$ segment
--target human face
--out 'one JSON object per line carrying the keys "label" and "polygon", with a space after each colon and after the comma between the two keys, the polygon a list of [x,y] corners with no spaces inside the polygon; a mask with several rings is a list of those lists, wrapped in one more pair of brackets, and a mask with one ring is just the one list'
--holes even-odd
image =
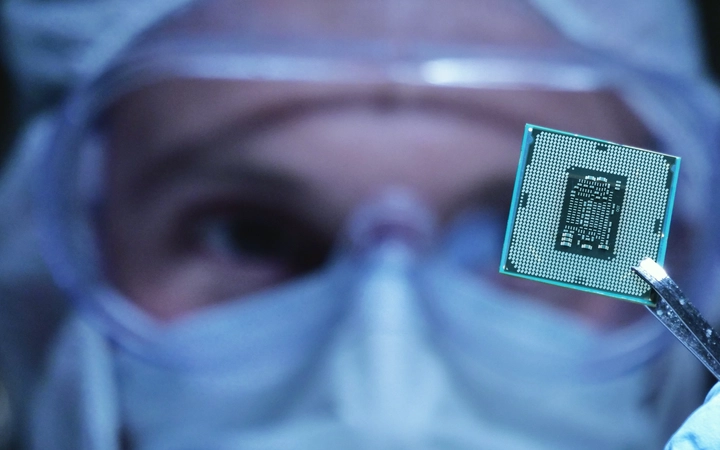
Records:
{"label": "human face", "polygon": [[[644,128],[614,95],[607,92],[579,93],[540,91],[466,91],[380,85],[327,85],[187,80],[165,81],[126,96],[111,109],[107,117],[110,153],[107,203],[101,222],[110,279],[132,300],[156,317],[167,321],[203,307],[275,285],[321,266],[355,206],[393,185],[412,189],[437,215],[441,226],[467,209],[494,210],[506,216],[525,122],[530,122],[631,145],[645,146],[649,139]],[[520,280],[501,280],[508,288],[532,292],[537,298],[575,312],[583,319],[602,328],[633,321],[640,308],[610,299]]]}

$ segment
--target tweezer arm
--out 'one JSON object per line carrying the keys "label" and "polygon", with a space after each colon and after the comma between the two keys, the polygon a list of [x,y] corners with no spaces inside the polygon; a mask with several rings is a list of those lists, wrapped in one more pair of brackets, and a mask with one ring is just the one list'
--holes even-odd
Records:
{"label": "tweezer arm", "polygon": [[720,340],[718,335],[692,304],[687,299],[678,286],[667,274],[663,268],[650,258],[646,258],[640,262],[638,266],[632,268],[638,275],[651,285],[654,293],[655,306],[647,306],[648,310],[666,327],[707,367],[714,376],[720,380]]}

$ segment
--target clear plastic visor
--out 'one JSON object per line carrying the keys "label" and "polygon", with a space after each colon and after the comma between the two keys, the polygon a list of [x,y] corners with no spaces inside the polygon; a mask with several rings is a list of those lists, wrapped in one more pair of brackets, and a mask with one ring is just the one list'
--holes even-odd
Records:
{"label": "clear plastic visor", "polygon": [[[652,148],[657,142],[613,88],[613,73],[577,55],[535,54],[488,49],[457,57],[406,57],[394,60],[285,52],[246,52],[243,44],[168,41],[134,52],[66,109],[68,126],[61,130],[47,165],[45,216],[52,225],[49,239],[60,278],[87,298],[92,286],[107,283],[157,320],[170,320],[214,304],[276,286],[326,267],[347,243],[347,231],[358,208],[396,186],[412,192],[431,211],[434,232],[422,251],[448,258],[479,277],[560,308],[602,329],[632,324],[643,312],[640,306],[496,274],[524,124],[535,123],[625,144]],[[390,229],[424,227],[408,217],[407,224]]]}

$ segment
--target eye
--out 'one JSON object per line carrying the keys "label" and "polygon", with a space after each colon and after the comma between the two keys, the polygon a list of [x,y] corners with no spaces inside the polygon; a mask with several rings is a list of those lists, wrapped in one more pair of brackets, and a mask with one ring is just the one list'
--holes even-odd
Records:
{"label": "eye", "polygon": [[207,211],[194,219],[194,239],[199,249],[213,258],[223,258],[239,265],[267,266],[282,272],[287,275],[295,275],[305,273],[317,268],[326,260],[330,247],[330,240],[299,219],[281,211],[275,211],[261,207],[244,205]]}

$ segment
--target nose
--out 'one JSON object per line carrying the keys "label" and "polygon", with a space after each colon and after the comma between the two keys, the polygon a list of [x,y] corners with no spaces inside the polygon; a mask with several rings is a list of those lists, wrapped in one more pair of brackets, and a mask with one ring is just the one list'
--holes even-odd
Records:
{"label": "nose", "polygon": [[417,265],[431,246],[434,223],[433,216],[427,207],[408,189],[393,187],[384,192],[378,199],[360,206],[351,219],[348,229],[350,253],[357,269],[352,290],[353,306],[348,323],[353,327],[360,327],[365,333],[382,335],[408,332],[421,326],[414,283]]}
{"label": "nose", "polygon": [[401,244],[412,252],[421,252],[427,250],[434,232],[435,224],[434,218],[428,207],[415,195],[411,189],[402,187],[389,187],[378,197],[361,205],[352,216],[349,223],[347,234],[351,250],[354,255],[368,255],[373,253],[378,249],[384,249],[386,245],[393,246]]}
{"label": "nose", "polygon": [[432,215],[419,201],[405,191],[392,190],[376,202],[360,208],[351,225],[349,232],[352,257],[358,261],[356,281],[350,292],[352,306],[333,349],[332,377],[339,413],[348,424],[363,431],[365,436],[376,436],[384,441],[398,439],[406,443],[407,438],[420,436],[431,420],[432,405],[442,399],[443,377],[441,365],[435,360],[428,335],[422,303],[416,288],[417,266],[430,244],[433,227]]}

